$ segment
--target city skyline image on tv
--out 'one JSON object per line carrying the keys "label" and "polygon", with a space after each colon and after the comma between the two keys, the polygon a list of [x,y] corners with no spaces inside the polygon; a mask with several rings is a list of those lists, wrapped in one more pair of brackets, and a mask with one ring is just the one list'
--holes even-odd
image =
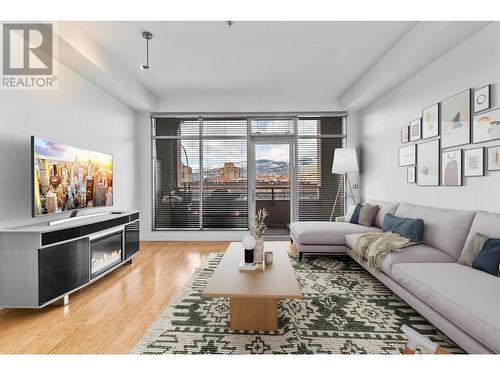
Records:
{"label": "city skyline image on tv", "polygon": [[87,208],[113,206],[113,162],[112,155],[108,154],[81,149],[33,136],[32,142],[33,146],[33,184],[34,189],[33,206],[33,215],[37,216]]}

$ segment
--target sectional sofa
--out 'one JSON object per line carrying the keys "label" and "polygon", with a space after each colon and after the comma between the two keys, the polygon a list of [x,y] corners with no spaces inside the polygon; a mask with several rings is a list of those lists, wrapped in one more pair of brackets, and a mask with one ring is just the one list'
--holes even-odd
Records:
{"label": "sectional sofa", "polygon": [[436,208],[412,204],[372,200],[368,202],[380,206],[372,228],[346,222],[296,222],[291,224],[291,238],[298,250],[300,259],[307,253],[332,253],[352,255],[352,248],[360,235],[366,232],[381,232],[384,217],[388,212],[398,217],[423,219],[425,224],[423,242],[386,256],[379,271],[369,268],[364,260],[361,265],[466,351],[470,353],[500,353],[500,278],[478,270],[462,265],[457,262],[468,238],[476,233],[481,233],[490,237],[500,238],[500,215],[482,211],[466,211]]}

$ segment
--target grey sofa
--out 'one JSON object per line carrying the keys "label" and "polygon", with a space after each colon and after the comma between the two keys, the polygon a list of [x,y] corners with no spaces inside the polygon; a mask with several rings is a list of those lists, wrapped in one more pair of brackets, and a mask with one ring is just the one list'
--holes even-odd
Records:
{"label": "grey sofa", "polygon": [[371,200],[371,204],[378,204],[380,208],[373,226],[369,228],[344,222],[293,222],[290,227],[292,240],[298,249],[300,258],[306,253],[345,253],[352,256],[352,248],[356,240],[363,232],[381,232],[383,217],[388,213],[401,217],[423,219],[425,224],[423,243],[409,247],[400,252],[392,253],[385,257],[380,271],[369,268],[365,261],[359,262],[362,266],[465,350],[470,353],[500,353],[500,278],[457,263],[468,237],[478,232],[488,236],[500,238],[500,215],[481,211],[464,211],[436,208],[404,203],[377,201]]}

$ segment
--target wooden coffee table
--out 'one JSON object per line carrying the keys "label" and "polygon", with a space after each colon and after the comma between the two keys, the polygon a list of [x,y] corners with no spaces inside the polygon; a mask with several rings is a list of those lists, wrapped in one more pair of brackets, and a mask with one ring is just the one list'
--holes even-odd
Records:
{"label": "wooden coffee table", "polygon": [[278,330],[278,308],[277,303],[278,299],[301,299],[302,295],[286,249],[286,245],[278,242],[265,242],[265,251],[273,251],[273,264],[266,266],[266,270],[246,271],[240,271],[238,267],[240,262],[243,258],[244,253],[241,243],[232,242],[201,295],[205,297],[225,297],[230,299],[230,329],[237,330],[273,331]]}

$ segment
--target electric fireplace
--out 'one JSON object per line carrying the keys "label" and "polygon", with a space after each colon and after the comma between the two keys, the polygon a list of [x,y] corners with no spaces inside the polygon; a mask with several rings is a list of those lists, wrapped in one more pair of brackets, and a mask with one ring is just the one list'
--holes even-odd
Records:
{"label": "electric fireplace", "polygon": [[123,243],[122,232],[117,232],[96,239],[91,241],[91,278],[94,278],[121,263],[123,255]]}

